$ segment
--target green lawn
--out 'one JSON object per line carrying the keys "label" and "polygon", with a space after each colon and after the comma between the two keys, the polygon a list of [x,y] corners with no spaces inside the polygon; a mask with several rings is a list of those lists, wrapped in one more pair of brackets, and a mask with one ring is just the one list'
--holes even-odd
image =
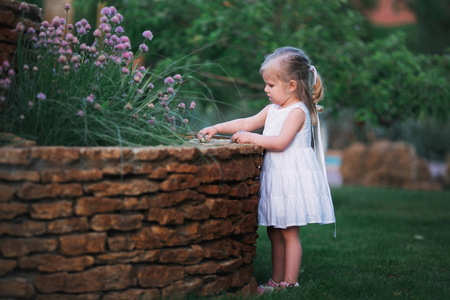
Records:
{"label": "green lawn", "polygon": [[[337,223],[337,239],[333,237],[335,225],[309,225],[301,228],[300,235],[303,248],[303,259],[299,281],[300,288],[283,291],[261,296],[257,299],[450,299],[450,191],[427,192],[382,188],[343,187],[332,189]],[[271,274],[270,244],[264,227],[260,227],[257,245],[257,257],[254,264],[254,274],[259,284],[267,281]]]}

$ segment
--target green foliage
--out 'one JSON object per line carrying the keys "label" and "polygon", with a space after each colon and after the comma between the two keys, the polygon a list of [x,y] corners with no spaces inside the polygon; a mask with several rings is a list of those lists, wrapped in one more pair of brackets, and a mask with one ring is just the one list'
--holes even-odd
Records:
{"label": "green foliage", "polygon": [[[117,6],[125,8],[131,37],[146,27],[151,28],[160,37],[153,48],[159,53],[148,57],[147,61],[157,69],[162,69],[179,58],[190,54],[187,62],[204,66],[203,72],[197,74],[208,87],[214,98],[229,104],[236,104],[236,99],[253,100],[247,107],[257,110],[267,103],[258,69],[265,55],[281,46],[290,45],[302,48],[308,53],[320,74],[324,77],[328,92],[325,103],[337,114],[342,107],[356,109],[355,119],[360,122],[368,122],[374,125],[390,126],[395,123],[411,118],[420,119],[429,114],[443,120],[449,109],[449,70],[448,55],[415,55],[408,49],[405,37],[398,33],[371,41],[368,26],[363,17],[345,0],[315,1],[298,0],[242,1],[210,1],[188,0],[181,3],[174,0],[162,1],[114,0]],[[202,86],[191,86],[202,94]]]}
{"label": "green foliage", "polygon": [[11,66],[6,62],[2,63],[0,93],[2,100],[0,108],[0,132],[8,132],[36,141],[38,145],[95,146],[99,145],[130,146],[182,143],[189,129],[188,125],[195,103],[191,104],[189,96],[183,95],[180,89],[184,81],[180,74],[173,75],[171,67],[156,73],[148,68],[133,66],[139,57],[148,50],[147,45],[152,36],[150,32],[135,39],[143,42],[135,55],[131,52],[128,38],[117,31],[115,38],[104,39],[109,31],[114,32],[120,22],[120,18],[115,18],[114,14],[105,13],[102,29],[97,29],[93,34],[95,42],[91,45],[85,45],[89,25],[86,20],[78,22],[73,29],[64,25],[66,20],[58,17],[50,23],[43,23],[39,35],[33,32],[24,32],[22,23],[15,29],[20,33],[18,49],[16,54],[17,66]]}

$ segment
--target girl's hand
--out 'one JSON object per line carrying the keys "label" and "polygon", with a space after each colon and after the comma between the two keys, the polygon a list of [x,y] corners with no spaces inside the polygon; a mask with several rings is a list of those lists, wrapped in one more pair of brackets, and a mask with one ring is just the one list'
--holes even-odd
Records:
{"label": "girl's hand", "polygon": [[218,133],[218,131],[214,126],[210,126],[203,129],[198,132],[198,136],[197,136],[200,142],[202,139],[206,139],[209,142],[214,135]]}
{"label": "girl's hand", "polygon": [[241,130],[237,132],[231,137],[231,139],[233,142],[242,144],[247,143],[252,143],[252,139],[253,133]]}

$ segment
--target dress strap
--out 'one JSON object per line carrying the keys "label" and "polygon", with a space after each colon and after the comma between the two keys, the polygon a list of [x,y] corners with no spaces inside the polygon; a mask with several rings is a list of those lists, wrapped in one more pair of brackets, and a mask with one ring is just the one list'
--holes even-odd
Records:
{"label": "dress strap", "polygon": [[327,181],[328,182],[326,170],[325,159],[324,151],[323,149],[321,136],[320,123],[319,116],[317,113],[317,122],[312,127],[312,131],[314,143],[314,150],[320,167]]}

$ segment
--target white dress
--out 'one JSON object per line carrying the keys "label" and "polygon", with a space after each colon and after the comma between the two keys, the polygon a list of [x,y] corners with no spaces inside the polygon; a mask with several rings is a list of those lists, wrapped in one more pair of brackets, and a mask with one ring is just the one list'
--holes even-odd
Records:
{"label": "white dress", "polygon": [[[290,145],[284,151],[280,152],[266,150],[260,176],[261,185],[258,212],[258,224],[264,226],[273,226],[277,228],[286,228],[290,226],[299,226],[311,223],[327,224],[335,222],[334,208],[324,166],[323,155],[321,160],[323,164],[322,169],[314,150],[311,145],[312,137],[310,113],[302,101],[280,110],[280,105],[271,104],[266,119],[263,135],[270,136],[278,135],[288,114],[294,109],[299,108],[305,112],[305,122],[301,131],[297,133]],[[315,150],[322,151],[320,142]]]}

